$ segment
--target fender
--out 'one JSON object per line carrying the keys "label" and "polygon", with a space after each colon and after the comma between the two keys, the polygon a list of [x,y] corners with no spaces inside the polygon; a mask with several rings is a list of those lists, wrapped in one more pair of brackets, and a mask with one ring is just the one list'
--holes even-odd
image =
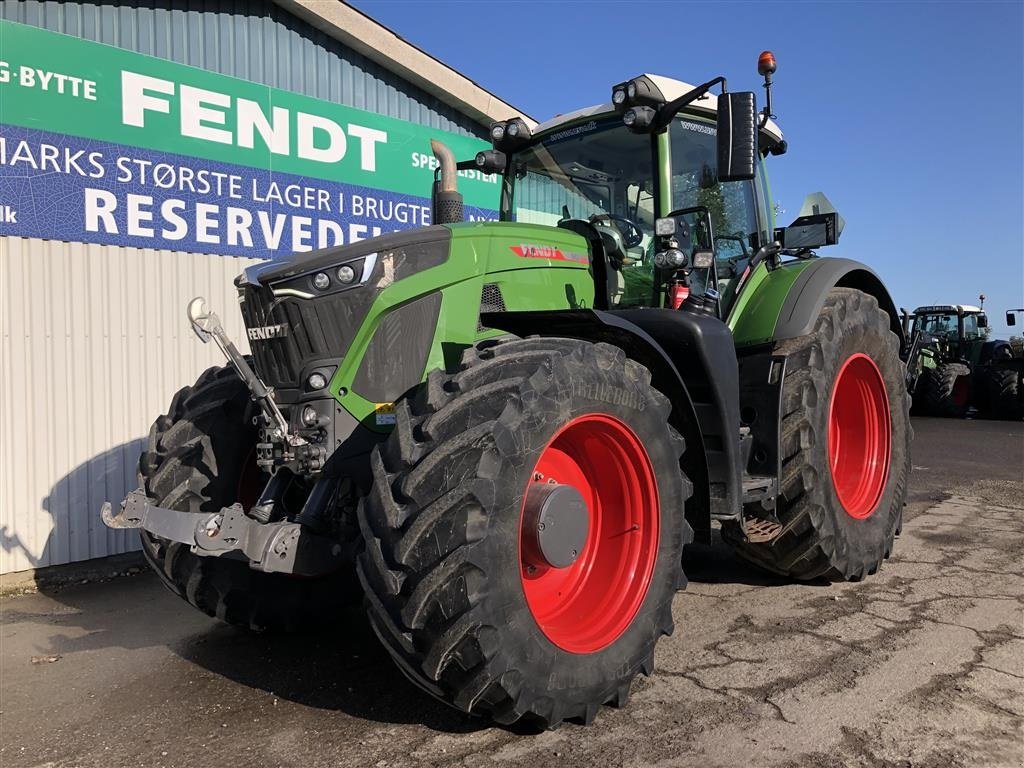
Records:
{"label": "fender", "polygon": [[700,537],[710,542],[711,517],[735,519],[740,513],[742,501],[738,366],[729,328],[716,318],[676,310],[644,308],[606,311],[582,310],[488,313],[481,315],[483,325],[519,335],[563,336],[613,344],[651,371],[653,385],[670,399],[673,409],[670,421],[688,443],[682,466],[694,483],[694,498],[685,516]]}
{"label": "fender", "polygon": [[811,333],[829,291],[835,287],[841,287],[858,289],[876,298],[882,310],[889,315],[891,329],[900,340],[901,351],[905,346],[906,342],[900,317],[892,298],[876,273],[864,264],[846,258],[822,258],[811,260],[793,283],[782,304],[773,334],[773,340],[791,339]]}

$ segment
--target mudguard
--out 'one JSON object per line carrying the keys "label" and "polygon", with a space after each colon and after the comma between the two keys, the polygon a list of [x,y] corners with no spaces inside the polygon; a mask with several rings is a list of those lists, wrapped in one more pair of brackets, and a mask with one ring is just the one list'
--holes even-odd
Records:
{"label": "mudguard", "polygon": [[480,317],[485,325],[519,335],[562,336],[611,343],[652,371],[652,384],[671,400],[673,407],[672,423],[688,441],[683,466],[695,486],[694,503],[687,512],[687,519],[698,534],[710,534],[710,517],[736,517],[741,510],[743,469],[739,441],[738,365],[729,328],[717,318],[675,310],[643,308],[611,311],[589,310],[488,313]]}
{"label": "mudguard", "polygon": [[900,338],[901,348],[905,345],[904,333],[897,308],[881,280],[872,269],[861,263],[843,258],[823,258],[812,260],[796,279],[789,291],[780,309],[773,336],[776,341],[808,335],[812,330],[829,291],[835,287],[855,288],[875,297],[881,307],[890,317],[891,330]]}

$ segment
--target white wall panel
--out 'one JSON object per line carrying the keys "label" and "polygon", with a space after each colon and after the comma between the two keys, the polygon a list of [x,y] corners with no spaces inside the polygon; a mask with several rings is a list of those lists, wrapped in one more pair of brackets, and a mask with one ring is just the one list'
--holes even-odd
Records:
{"label": "white wall panel", "polygon": [[247,349],[232,279],[256,260],[165,251],[5,237],[0,237],[0,524],[0,574],[136,550],[137,533],[107,530],[97,514],[103,500],[119,501],[136,485],[135,466],[150,424],[166,408],[175,390],[192,382],[207,367],[224,363],[214,344],[201,344],[191,331],[184,311],[189,298],[204,295],[240,348]]}

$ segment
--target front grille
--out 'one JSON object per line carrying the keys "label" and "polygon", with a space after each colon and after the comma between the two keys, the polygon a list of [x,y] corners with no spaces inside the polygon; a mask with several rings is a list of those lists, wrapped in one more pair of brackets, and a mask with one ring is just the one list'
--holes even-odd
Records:
{"label": "front grille", "polygon": [[246,327],[250,329],[264,328],[283,324],[287,326],[285,335],[268,338],[249,338],[257,372],[266,384],[276,389],[297,388],[304,369],[319,360],[340,358],[344,355],[355,331],[353,314],[362,309],[362,303],[352,295],[361,291],[348,292],[311,300],[303,300],[288,297],[275,299],[267,287],[245,286],[241,310]]}

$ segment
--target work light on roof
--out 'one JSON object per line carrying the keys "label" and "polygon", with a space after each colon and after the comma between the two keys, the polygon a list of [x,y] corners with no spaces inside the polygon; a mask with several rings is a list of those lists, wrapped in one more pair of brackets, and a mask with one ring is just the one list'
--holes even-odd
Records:
{"label": "work light on roof", "polygon": [[641,75],[630,80],[614,85],[612,89],[612,103],[617,112],[622,113],[631,107],[642,106],[657,108],[665,103],[664,97],[660,90],[648,76]]}

